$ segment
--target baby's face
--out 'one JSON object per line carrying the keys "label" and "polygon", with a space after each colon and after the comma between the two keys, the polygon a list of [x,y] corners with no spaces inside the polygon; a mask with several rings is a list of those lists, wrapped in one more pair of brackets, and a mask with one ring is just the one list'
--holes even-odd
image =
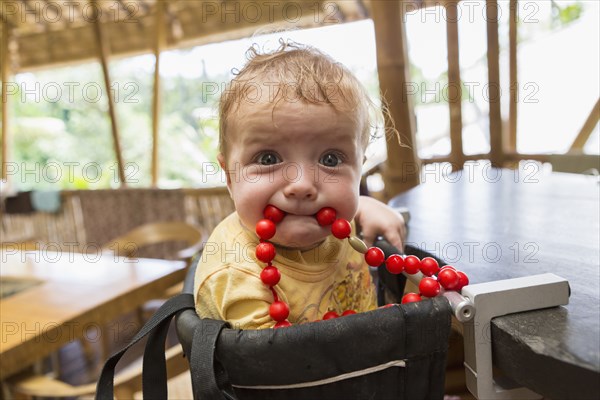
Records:
{"label": "baby's face", "polygon": [[224,164],[228,173],[228,184],[236,209],[243,224],[247,229],[254,231],[256,223],[263,218],[263,209],[270,203],[288,214],[278,225],[276,234],[272,241],[282,246],[305,250],[316,246],[330,234],[330,228],[319,226],[314,216],[322,207],[332,207],[337,210],[338,218],[352,219],[357,211],[363,154],[358,126],[351,118],[338,112],[330,105],[307,104],[301,101],[289,102],[283,100],[278,103],[273,113],[273,103],[242,104],[239,110],[231,117],[228,125],[227,160],[219,155],[219,161]]}

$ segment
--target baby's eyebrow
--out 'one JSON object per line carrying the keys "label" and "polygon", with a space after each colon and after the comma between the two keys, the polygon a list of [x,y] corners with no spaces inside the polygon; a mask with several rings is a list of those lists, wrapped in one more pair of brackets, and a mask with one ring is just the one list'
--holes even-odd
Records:
{"label": "baby's eyebrow", "polygon": [[278,136],[272,132],[257,131],[250,134],[246,136],[243,141],[243,145],[248,146],[258,144],[272,144],[278,141]]}

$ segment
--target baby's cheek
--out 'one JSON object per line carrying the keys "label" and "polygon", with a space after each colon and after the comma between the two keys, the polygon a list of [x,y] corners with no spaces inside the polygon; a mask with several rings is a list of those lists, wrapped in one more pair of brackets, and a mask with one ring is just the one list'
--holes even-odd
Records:
{"label": "baby's cheek", "polygon": [[358,209],[358,193],[348,192],[341,195],[339,199],[345,199],[338,205],[338,216],[346,219],[350,221],[354,218]]}

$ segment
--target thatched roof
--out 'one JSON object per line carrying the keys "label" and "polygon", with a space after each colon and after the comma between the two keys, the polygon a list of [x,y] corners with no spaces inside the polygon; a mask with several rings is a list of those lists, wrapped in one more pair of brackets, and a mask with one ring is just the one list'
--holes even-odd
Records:
{"label": "thatched roof", "polygon": [[[129,55],[152,52],[159,42],[161,50],[239,38],[250,35],[258,29],[277,24],[283,28],[326,25],[368,18],[370,2],[365,0],[348,0],[330,1],[316,0],[250,1],[216,1],[194,0],[163,1],[151,0],[59,0],[15,0],[0,2],[0,18],[2,22],[2,36],[9,34],[9,67],[12,72],[24,71],[54,65],[87,61],[99,58],[98,31],[108,45],[107,52],[111,55]],[[161,30],[157,28],[162,20]]]}

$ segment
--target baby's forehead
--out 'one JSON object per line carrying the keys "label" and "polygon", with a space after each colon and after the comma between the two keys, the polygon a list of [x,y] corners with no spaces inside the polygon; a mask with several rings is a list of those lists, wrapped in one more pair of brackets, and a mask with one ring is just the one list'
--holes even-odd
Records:
{"label": "baby's forehead", "polygon": [[248,101],[239,103],[236,108],[228,117],[228,125],[238,129],[249,127],[275,129],[283,129],[290,124],[304,124],[308,125],[316,123],[333,127],[341,125],[354,131],[360,131],[359,122],[353,115],[337,108],[332,104],[325,102],[311,102],[301,99],[280,98],[276,100],[263,99],[253,102]]}
{"label": "baby's forehead", "polygon": [[254,76],[246,79],[233,80],[228,90],[237,105],[248,104],[256,104],[275,105],[283,101],[294,103],[300,101],[315,104],[331,104],[337,109],[348,108],[359,101],[345,82],[327,81],[321,82],[305,77],[296,79],[292,77],[279,77],[272,73]]}

